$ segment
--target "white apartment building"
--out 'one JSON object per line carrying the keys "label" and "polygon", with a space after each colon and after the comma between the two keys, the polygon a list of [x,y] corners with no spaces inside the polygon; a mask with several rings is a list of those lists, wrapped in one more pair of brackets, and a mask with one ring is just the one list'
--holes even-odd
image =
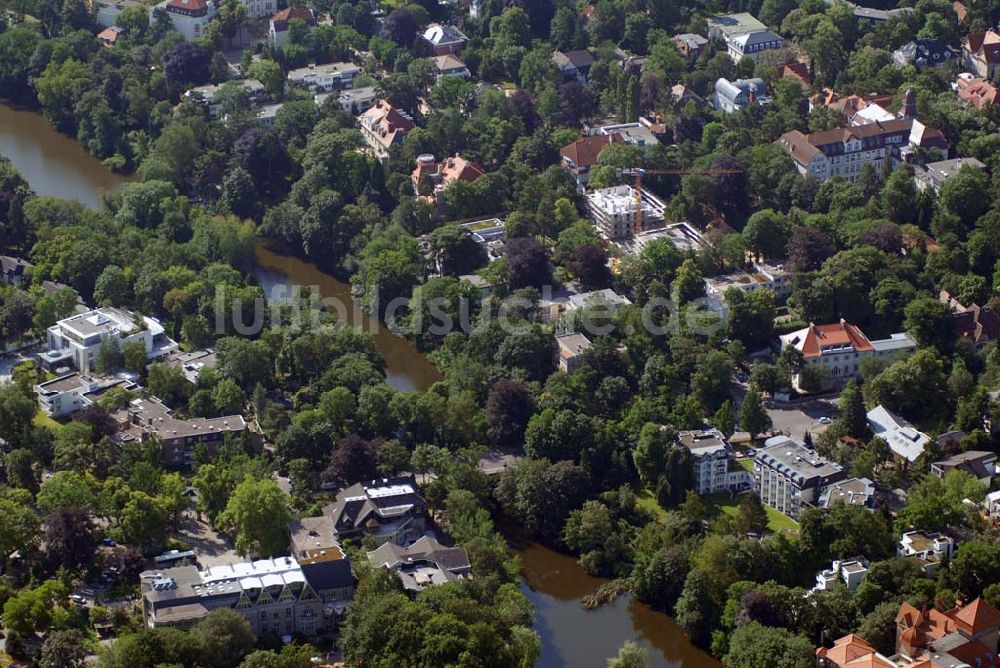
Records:
{"label": "white apartment building", "polygon": [[586,196],[589,215],[601,235],[610,240],[629,238],[634,235],[637,209],[641,208],[641,229],[650,229],[661,225],[663,221],[662,208],[656,206],[655,198],[643,192],[641,207],[637,201],[635,188],[626,184],[619,186],[591,191]]}
{"label": "white apartment building", "polygon": [[710,297],[722,298],[728,289],[733,288],[748,293],[763,289],[771,290],[775,295],[776,300],[781,301],[791,295],[791,278],[781,265],[770,265],[762,263],[753,263],[753,272],[747,271],[739,271],[723,275],[705,278],[706,295]]}
{"label": "white apartment building", "polygon": [[954,539],[939,532],[929,532],[922,530],[917,530],[902,534],[897,551],[898,556],[908,558],[916,562],[928,576],[933,574],[940,562],[952,560],[955,545]]}
{"label": "white apartment building", "polygon": [[252,18],[270,18],[277,10],[277,5],[276,0],[242,0],[242,3],[247,10],[248,16]]}
{"label": "white apartment building", "polygon": [[184,93],[184,97],[189,100],[203,103],[208,106],[210,117],[217,118],[221,115],[222,105],[216,98],[222,86],[239,86],[246,91],[252,102],[256,100],[266,89],[260,81],[253,79],[244,79],[218,85],[210,84],[194,87]]}
{"label": "white apartment building", "polygon": [[361,69],[352,63],[344,62],[339,62],[320,65],[310,65],[290,71],[287,76],[287,82],[289,86],[297,85],[306,87],[311,93],[326,92],[350,88],[354,79],[361,73]]}
{"label": "white apartment building", "polygon": [[[802,352],[804,363],[828,368],[831,381],[836,382],[860,377],[860,360],[868,356],[887,361],[916,349],[916,341],[908,333],[894,333],[887,339],[872,341],[856,326],[842,320],[837,323],[822,325],[811,324],[807,327],[780,337],[782,349],[793,347]],[[798,386],[798,376],[792,382]]]}
{"label": "white apartment building", "polygon": [[875,487],[874,482],[867,478],[849,478],[826,487],[820,496],[817,505],[824,508],[829,508],[838,504],[862,506],[871,509],[875,499]]}
{"label": "white apartment building", "polygon": [[335,99],[337,104],[346,112],[352,115],[357,116],[372,106],[377,98],[377,91],[375,87],[369,86],[325,93],[316,93],[313,98],[316,105],[321,107],[331,98]]}
{"label": "white apartment building", "polygon": [[255,635],[290,636],[297,633],[311,637],[332,626],[338,607],[341,613],[353,597],[353,581],[348,557],[338,545],[308,558],[277,557],[270,559],[217,565],[200,571],[195,565],[145,571],[140,574],[144,623],[151,628],[166,626],[188,628],[217,608],[231,608],[246,618]]}
{"label": "white apartment building", "polygon": [[61,320],[47,330],[48,350],[38,355],[49,368],[55,368],[63,364],[71,364],[81,371],[89,371],[103,342],[113,338],[123,347],[126,342],[139,341],[143,343],[149,359],[158,359],[177,349],[177,344],[167,336],[161,324],[153,318],[138,315],[112,307],[106,307],[93,310]]}
{"label": "white apartment building", "polygon": [[765,441],[765,447],[757,451],[754,462],[754,489],[763,503],[794,519],[798,519],[804,507],[814,504],[824,489],[846,477],[844,469],[838,464],[827,460],[797,441],[783,435],[773,437]]}
{"label": "white apartment building", "polygon": [[683,431],[677,435],[680,446],[687,448],[692,456],[695,485],[695,491],[699,496],[724,492],[736,493],[751,489],[753,482],[750,472],[735,462],[731,447],[725,437],[718,429],[712,428],[705,430]]}
{"label": "white apartment building", "polygon": [[783,38],[769,30],[765,25],[749,13],[737,13],[728,15],[712,16],[707,19],[709,37],[721,40],[726,44],[727,53],[732,60],[737,63],[744,57],[749,57],[756,63],[763,62],[766,53],[782,48]]}
{"label": "white apartment building", "polygon": [[127,390],[139,389],[134,383],[126,378],[111,376],[95,376],[74,372],[37,385],[35,389],[39,406],[46,415],[55,418],[67,417],[90,406],[107,391],[117,387]]}
{"label": "white apartment building", "polygon": [[171,22],[174,29],[181,34],[185,41],[195,41],[204,37],[208,25],[217,15],[221,4],[219,0],[164,0],[150,9],[150,25],[155,23],[158,12],[164,12]]}
{"label": "white apartment building", "polygon": [[834,560],[830,568],[817,573],[815,586],[812,591],[821,591],[831,589],[839,581],[843,582],[849,591],[854,591],[862,584],[868,571],[868,561],[861,557],[847,560]]}
{"label": "white apartment building", "polygon": [[935,150],[947,158],[949,144],[942,133],[912,118],[901,118],[893,120],[870,122],[846,128],[840,128],[807,134],[794,130],[783,134],[776,142],[792,158],[801,174],[813,176],[822,181],[837,175],[853,183],[858,180],[865,165],[869,165],[880,175],[884,164],[888,159],[890,168],[895,168],[907,155],[918,148]]}

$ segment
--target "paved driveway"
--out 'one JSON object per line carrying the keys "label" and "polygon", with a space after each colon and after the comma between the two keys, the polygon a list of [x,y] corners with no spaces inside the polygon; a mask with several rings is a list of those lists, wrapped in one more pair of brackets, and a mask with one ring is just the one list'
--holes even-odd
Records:
{"label": "paved driveway", "polygon": [[198,521],[192,511],[184,511],[180,527],[179,537],[190,545],[191,549],[195,551],[199,563],[205,568],[217,565],[234,563],[244,560],[234,551],[232,541],[226,534],[216,531],[207,523]]}
{"label": "paved driveway", "polygon": [[[823,432],[829,426],[820,423],[819,419],[823,417],[834,419],[839,416],[838,402],[839,394],[832,394],[821,398],[798,401],[791,403],[781,403],[771,400],[765,400],[765,407],[772,421],[772,430],[776,433],[784,433],[793,438],[801,441],[808,430],[813,437]],[[739,410],[747,390],[745,384],[734,383],[732,392],[734,411],[738,421]]]}

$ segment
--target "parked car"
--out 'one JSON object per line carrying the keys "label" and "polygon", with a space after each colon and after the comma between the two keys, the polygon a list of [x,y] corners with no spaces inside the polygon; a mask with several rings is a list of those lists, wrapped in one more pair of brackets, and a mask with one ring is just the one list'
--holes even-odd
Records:
{"label": "parked car", "polygon": [[818,419],[819,424],[827,425],[831,423],[832,421],[829,417],[823,416]]}

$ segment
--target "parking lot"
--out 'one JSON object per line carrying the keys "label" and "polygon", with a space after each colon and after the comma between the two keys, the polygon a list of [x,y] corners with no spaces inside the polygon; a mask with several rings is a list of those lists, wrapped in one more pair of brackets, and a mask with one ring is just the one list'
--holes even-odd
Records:
{"label": "parking lot", "polygon": [[[765,407],[772,421],[772,430],[774,434],[782,433],[801,441],[807,431],[814,437],[829,426],[820,421],[825,417],[831,421],[839,416],[838,402],[839,394],[831,394],[820,398],[802,400],[789,403],[782,403],[770,399],[765,401]],[[732,395],[734,411],[738,419],[739,409],[747,390],[746,383],[734,383]]]}
{"label": "parking lot", "polygon": [[188,544],[196,554],[198,562],[202,568],[206,568],[218,565],[235,563],[243,560],[236,552],[229,537],[223,533],[215,530],[208,524],[197,520],[194,515],[193,511],[185,511],[181,520],[179,537]]}
{"label": "parking lot", "polygon": [[839,410],[837,406],[838,396],[805,401],[792,404],[783,404],[772,401],[767,402],[767,411],[772,420],[774,433],[784,433],[798,440],[803,439],[805,432],[809,431],[813,437],[822,432],[829,426],[820,422],[820,418],[827,418],[831,421],[839,416]]}

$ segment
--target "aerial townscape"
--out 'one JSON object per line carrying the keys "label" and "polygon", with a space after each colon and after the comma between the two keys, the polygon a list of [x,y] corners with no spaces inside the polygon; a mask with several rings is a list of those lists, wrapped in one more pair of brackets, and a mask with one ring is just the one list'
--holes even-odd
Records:
{"label": "aerial townscape", "polygon": [[0,0],[0,668],[1000,668],[1000,0],[226,0]]}

